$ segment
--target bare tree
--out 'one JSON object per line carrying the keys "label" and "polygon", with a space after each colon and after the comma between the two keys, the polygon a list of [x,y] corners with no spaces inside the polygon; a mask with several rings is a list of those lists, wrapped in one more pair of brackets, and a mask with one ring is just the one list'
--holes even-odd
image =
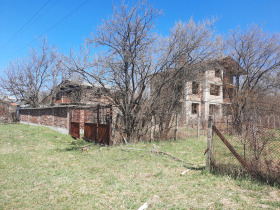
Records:
{"label": "bare tree", "polygon": [[5,75],[1,79],[1,87],[19,100],[22,100],[29,104],[33,107],[39,106],[44,97],[47,97],[51,91],[58,83],[60,71],[59,63],[57,62],[58,54],[56,50],[55,46],[49,46],[46,38],[42,38],[40,46],[38,49],[32,48],[28,57],[20,59],[10,62],[10,63],[5,71]]}
{"label": "bare tree", "polygon": [[[184,107],[182,102],[185,98],[185,86],[187,81],[191,81],[198,78],[206,67],[204,61],[217,58],[217,57],[222,55],[223,41],[220,37],[214,34],[213,26],[216,20],[209,20],[207,19],[201,22],[196,23],[191,19],[187,22],[178,21],[170,31],[170,35],[162,40],[159,45],[163,47],[160,54],[161,62],[158,63],[159,66],[163,67],[163,71],[158,71],[156,75],[152,79],[152,87],[151,91],[152,95],[151,104],[152,112],[157,115],[157,123],[159,124],[160,138],[167,138],[167,135],[172,125],[174,119],[174,115],[181,115]],[[169,65],[161,64],[167,62]]]}
{"label": "bare tree", "polygon": [[232,98],[233,117],[235,125],[241,129],[242,123],[241,116],[245,114],[249,115],[256,102],[260,94],[277,87],[279,87],[279,79],[278,79],[280,68],[280,34],[274,34],[271,35],[263,32],[261,27],[254,24],[248,27],[244,30],[238,29],[231,31],[227,41],[228,47],[228,53],[237,61],[240,72],[245,71],[246,74],[242,75],[237,75],[235,83],[236,83],[235,93]]}
{"label": "bare tree", "polygon": [[[181,72],[186,71],[186,66],[214,56],[221,52],[214,46],[222,40],[214,38],[212,28],[214,21],[207,20],[201,23],[195,24],[192,19],[187,23],[179,22],[170,30],[170,34],[166,37],[157,36],[155,32],[155,22],[162,12],[156,9],[145,1],[139,1],[135,6],[130,7],[123,2],[120,5],[113,8],[113,14],[99,26],[96,32],[88,40],[89,45],[84,47],[80,52],[80,55],[72,55],[65,59],[65,64],[69,69],[82,74],[87,81],[94,85],[98,84],[99,86],[103,87],[103,93],[111,102],[119,108],[123,128],[127,137],[127,141],[131,141],[131,137],[140,138],[139,130],[143,130],[149,120],[151,115],[158,106],[154,103],[161,94],[164,89],[163,84],[169,82]],[[153,78],[170,69],[174,70],[172,74],[167,74],[159,80],[161,84],[157,84],[151,91],[150,83]],[[98,47],[94,50],[99,50],[100,54],[92,56],[89,46]],[[152,92],[153,97],[149,97]]]}

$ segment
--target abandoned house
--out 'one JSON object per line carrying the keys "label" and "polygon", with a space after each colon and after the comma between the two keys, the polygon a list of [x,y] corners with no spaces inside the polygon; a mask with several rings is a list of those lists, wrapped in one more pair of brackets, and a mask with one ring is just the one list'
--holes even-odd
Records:
{"label": "abandoned house", "polygon": [[191,79],[186,78],[185,92],[185,96],[184,103],[186,120],[187,122],[198,115],[207,120],[209,115],[214,115],[218,117],[224,116],[231,115],[230,98],[232,95],[235,87],[234,82],[234,77],[246,74],[245,70],[238,66],[238,63],[228,56],[213,60],[208,61],[202,64],[198,68],[199,73]]}
{"label": "abandoned house", "polygon": [[[102,93],[103,88],[96,86],[93,87],[91,84],[84,82],[78,82],[66,80],[65,80],[60,84],[51,92],[55,93],[52,98],[52,104],[95,104],[102,103],[109,104],[108,100]],[[108,88],[109,90],[109,87],[105,87]]]}
{"label": "abandoned house", "polygon": [[[202,120],[207,120],[209,115],[213,115],[216,117],[226,116],[231,115],[230,98],[232,95],[235,87],[234,82],[234,77],[246,74],[245,70],[239,66],[235,60],[228,56],[226,57],[222,57],[214,60],[210,60],[187,67],[190,69],[185,69],[183,75],[179,75],[180,80],[182,80],[183,92],[179,102],[180,112],[182,122],[189,123],[198,116],[200,116]],[[162,97],[170,97],[170,94],[166,96]]]}
{"label": "abandoned house", "polygon": [[98,87],[94,87],[90,84],[65,80],[53,90],[48,99],[48,104],[52,104],[51,105],[33,108],[26,107],[20,109],[20,122],[35,125],[42,125],[65,134],[69,134],[79,139],[84,132],[84,138],[99,143],[111,145],[113,141],[111,137],[111,127],[113,112],[113,108],[112,106],[102,93],[102,88]]}

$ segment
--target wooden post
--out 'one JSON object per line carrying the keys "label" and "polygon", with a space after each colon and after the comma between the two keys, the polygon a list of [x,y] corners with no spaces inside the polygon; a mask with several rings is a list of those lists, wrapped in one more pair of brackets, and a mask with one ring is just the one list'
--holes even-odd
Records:
{"label": "wooden post", "polygon": [[150,130],[151,128],[150,133],[150,141],[152,142],[154,139],[154,115],[152,115],[151,122],[151,126]]}
{"label": "wooden post", "polygon": [[117,126],[120,131],[121,134],[123,138],[124,143],[127,144],[127,141],[124,135],[124,133],[123,133],[121,128],[117,122],[116,124]]}
{"label": "wooden post", "polygon": [[207,141],[207,148],[208,152],[206,154],[206,169],[210,171],[211,165],[210,166],[211,162],[212,144],[212,127],[213,125],[212,116],[209,116],[208,123]]}
{"label": "wooden post", "polygon": [[175,127],[174,140],[177,140],[178,136],[178,115],[176,112],[175,119]]}
{"label": "wooden post", "polygon": [[197,119],[197,138],[199,138],[200,134],[200,117],[198,114]]}

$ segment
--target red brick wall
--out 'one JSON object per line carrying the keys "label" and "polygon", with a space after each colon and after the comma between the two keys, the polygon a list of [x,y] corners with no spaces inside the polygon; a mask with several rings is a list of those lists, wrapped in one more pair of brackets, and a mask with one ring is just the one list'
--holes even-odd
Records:
{"label": "red brick wall", "polygon": [[[44,109],[40,109],[40,124],[49,126],[53,126],[53,121],[52,110],[51,108],[48,108]],[[30,110],[30,115],[32,115],[33,114],[33,110]]]}
{"label": "red brick wall", "polygon": [[67,116],[67,112],[68,112],[67,108],[55,108],[53,109],[54,119],[54,126],[56,127],[67,128],[67,122],[68,124]]}
{"label": "red brick wall", "polygon": [[[28,109],[21,109],[20,112],[20,120],[21,122],[25,122],[43,125],[63,128],[68,129],[68,123],[71,122],[79,122],[80,124],[80,129],[83,130],[84,128],[84,123],[87,122],[93,122],[93,119],[85,119],[85,117],[88,118],[92,118],[96,117],[96,113],[97,112],[93,111],[97,109],[87,108],[65,107],[49,107],[47,108],[42,108],[34,109],[36,108]],[[69,120],[68,117],[68,112],[69,114]],[[91,114],[93,116],[88,116]]]}
{"label": "red brick wall", "polygon": [[55,102],[56,103],[58,104],[63,103],[71,103],[71,101],[68,97],[67,95],[62,95],[61,97],[56,99]]}
{"label": "red brick wall", "polygon": [[67,124],[68,120],[67,117],[68,107],[52,107],[54,108],[50,108],[26,109],[21,109],[20,112],[20,121],[25,122],[43,125],[50,126],[65,128],[67,128]]}
{"label": "red brick wall", "polygon": [[84,129],[84,114],[85,110],[83,108],[80,108],[76,109],[72,109],[71,112],[69,112],[71,116],[70,115],[71,122],[79,122],[80,124],[80,129]]}
{"label": "red brick wall", "polygon": [[29,111],[27,110],[20,110],[20,115],[19,119],[20,121],[27,122],[28,121],[28,117]]}

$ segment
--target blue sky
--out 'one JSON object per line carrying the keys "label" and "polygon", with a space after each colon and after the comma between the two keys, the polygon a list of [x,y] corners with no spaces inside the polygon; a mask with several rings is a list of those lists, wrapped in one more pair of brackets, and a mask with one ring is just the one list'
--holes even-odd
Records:
{"label": "blue sky", "polygon": [[[67,54],[70,47],[74,48],[79,46],[83,41],[87,37],[93,32],[103,19],[109,16],[112,12],[112,2],[117,3],[117,0],[17,0],[0,0],[0,75],[11,60],[27,55],[31,45],[36,45],[35,38],[44,35],[45,31],[49,42],[55,44],[60,51]],[[164,15],[160,17],[157,23],[157,29],[159,33],[165,35],[177,20],[187,21],[191,16],[196,21],[206,18],[216,17],[220,19],[216,24],[216,31],[221,34],[226,35],[230,29],[233,29],[239,26],[243,28],[250,24],[255,23],[262,24],[264,31],[271,33],[280,32],[280,0],[187,0],[151,0],[155,7],[164,11]],[[33,20],[29,21],[33,16]]]}

